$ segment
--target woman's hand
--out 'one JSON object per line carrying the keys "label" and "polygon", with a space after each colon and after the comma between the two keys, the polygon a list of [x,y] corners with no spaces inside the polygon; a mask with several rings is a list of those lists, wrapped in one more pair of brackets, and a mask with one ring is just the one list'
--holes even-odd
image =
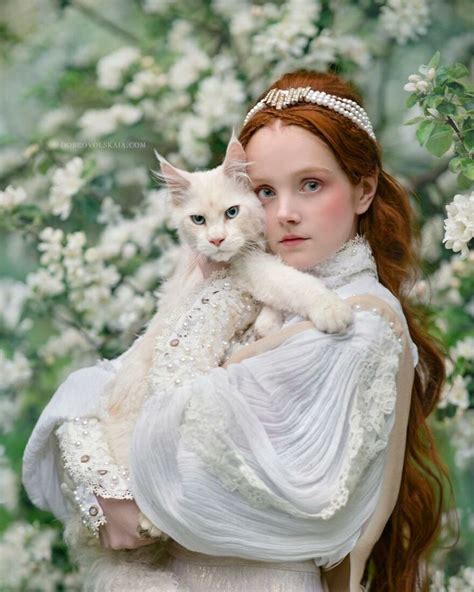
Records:
{"label": "woman's hand", "polygon": [[104,548],[116,550],[125,549],[135,549],[145,545],[155,543],[157,539],[144,538],[139,536],[137,528],[139,524],[138,519],[139,509],[136,503],[132,500],[110,499],[103,498],[99,496],[98,499],[107,521],[105,525],[101,526],[99,530],[99,535],[101,544]]}

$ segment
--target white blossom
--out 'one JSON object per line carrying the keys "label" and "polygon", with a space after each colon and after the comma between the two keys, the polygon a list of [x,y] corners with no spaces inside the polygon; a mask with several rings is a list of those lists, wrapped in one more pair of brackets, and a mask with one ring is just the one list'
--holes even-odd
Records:
{"label": "white blossom", "polygon": [[143,5],[143,9],[145,13],[152,14],[162,14],[166,12],[172,4],[173,4],[174,0],[144,0]]}
{"label": "white blossom", "polygon": [[97,64],[98,86],[108,90],[115,90],[119,89],[123,81],[123,75],[130,66],[138,61],[140,57],[140,53],[138,49],[134,47],[123,47],[118,50],[100,59]]}
{"label": "white blossom", "polygon": [[49,365],[53,364],[56,359],[63,357],[72,355],[77,358],[78,353],[86,352],[90,352],[92,345],[81,331],[73,327],[68,327],[62,331],[59,335],[55,335],[49,338],[44,345],[41,346],[38,351],[39,356]]}
{"label": "white blossom", "polygon": [[117,104],[108,109],[93,110],[87,110],[81,117],[78,122],[82,135],[87,138],[93,139],[108,135],[116,131],[120,125],[132,125],[139,121],[142,117],[142,113],[140,109],[132,105],[124,104]]}
{"label": "white blossom", "polygon": [[474,336],[468,336],[456,342],[456,344],[450,350],[452,358],[457,359],[461,357],[467,360],[474,361]]}
{"label": "white blossom", "polygon": [[23,307],[28,297],[28,288],[24,283],[8,278],[2,278],[0,281],[0,325],[9,330],[18,330],[18,326],[21,318]]}
{"label": "white blossom", "polygon": [[198,79],[203,72],[211,67],[211,61],[208,55],[195,44],[189,43],[185,45],[185,50],[181,58],[178,58],[171,67],[168,73],[168,83],[172,90],[181,90],[185,89],[198,80]]}
{"label": "white blossom", "polygon": [[135,74],[131,82],[126,85],[123,92],[129,97],[135,99],[141,98],[147,94],[153,94],[167,83],[167,76],[160,72],[153,69],[140,70]]}
{"label": "white blossom", "polygon": [[113,225],[118,223],[122,221],[123,219],[122,211],[120,205],[114,201],[114,200],[111,196],[107,196],[102,199],[101,204],[101,209],[99,214],[97,217],[97,221],[102,224],[106,224]]}
{"label": "white blossom", "polygon": [[9,185],[2,191],[0,191],[0,209],[12,209],[18,205],[25,202],[27,198],[26,192],[23,187],[16,187]]}
{"label": "white blossom", "polygon": [[428,26],[430,22],[430,14],[427,0],[387,0],[386,4],[381,9],[380,22],[383,29],[389,37],[395,39],[399,45],[404,45],[409,41],[413,41],[426,34]]}
{"label": "white blossom", "polygon": [[40,299],[44,297],[53,297],[61,294],[65,291],[64,274],[62,267],[51,264],[46,268],[41,268],[34,272],[30,272],[27,276],[26,283],[29,289],[29,297]]}
{"label": "white blossom", "polygon": [[4,507],[6,510],[11,512],[15,510],[18,504],[18,484],[16,474],[12,469],[5,454],[5,450],[3,446],[0,446],[0,507]]}
{"label": "white blossom", "polygon": [[70,124],[74,119],[74,111],[71,107],[65,106],[46,112],[41,118],[38,124],[38,128],[44,135],[53,135],[57,130],[65,125]]}
{"label": "white blossom", "polygon": [[446,206],[446,210],[448,215],[444,222],[445,230],[444,240],[446,248],[451,249],[455,252],[461,252],[461,258],[467,257],[469,251],[468,244],[470,240],[474,237],[474,191],[467,195],[457,194],[451,203]]}
{"label": "white blossom", "polygon": [[443,234],[443,218],[439,215],[434,215],[424,223],[421,233],[421,248],[420,253],[423,259],[432,262],[436,261],[440,257]]}
{"label": "white blossom", "polygon": [[444,386],[438,406],[438,407],[442,409],[446,407],[448,403],[455,405],[461,412],[469,407],[469,394],[467,388],[467,381],[462,375],[456,375],[451,383],[446,383]]}
{"label": "white blossom", "polygon": [[317,31],[315,24],[320,16],[321,4],[315,0],[290,0],[283,5],[279,22],[270,25],[254,37],[253,52],[267,61],[271,62],[280,58],[285,58],[289,55],[293,57],[301,57],[309,39],[313,38]]}
{"label": "white blossom", "polygon": [[238,124],[241,118],[242,105],[245,103],[246,95],[242,82],[238,80],[231,74],[227,74],[223,76],[212,76],[204,79],[201,83],[195,101],[194,109],[199,118],[204,118],[210,130],[217,130],[224,127],[230,127]]}
{"label": "white blossom", "polygon": [[64,220],[68,218],[72,207],[72,198],[79,190],[83,186],[85,181],[81,177],[84,165],[83,160],[79,157],[75,157],[63,167],[56,170],[53,175],[52,180],[52,185],[49,197],[49,203],[52,213]]}
{"label": "white blossom", "polygon": [[117,184],[121,186],[134,185],[138,185],[143,187],[147,186],[150,181],[150,176],[147,167],[143,166],[136,166],[136,167],[124,169],[117,171],[116,176],[116,180]]}
{"label": "white blossom", "polygon": [[13,353],[13,357],[7,357],[6,353],[0,349],[0,391],[5,391],[18,389],[28,383],[32,375],[32,370],[29,361],[23,353],[17,350]]}
{"label": "white blossom", "polygon": [[39,236],[41,240],[38,245],[38,249],[42,254],[39,261],[44,265],[47,265],[51,263],[56,263],[60,261],[62,255],[64,232],[60,229],[56,229],[52,227],[46,227],[41,231]]}
{"label": "white blossom", "polygon": [[11,432],[20,414],[21,408],[21,398],[18,396],[12,396],[2,395],[0,398],[0,433],[7,434]]}
{"label": "white blossom", "polygon": [[9,590],[40,590],[44,592],[54,592],[62,576],[60,571],[52,563],[52,546],[58,536],[58,531],[48,527],[40,527],[36,524],[28,524],[21,521],[17,521],[10,524],[0,537],[0,572],[2,576],[2,586]]}
{"label": "white blossom", "polygon": [[208,144],[205,140],[210,132],[209,123],[203,118],[193,115],[187,115],[182,119],[182,123],[178,133],[178,143],[181,155],[193,166],[204,166],[209,162],[211,155],[210,149]]}

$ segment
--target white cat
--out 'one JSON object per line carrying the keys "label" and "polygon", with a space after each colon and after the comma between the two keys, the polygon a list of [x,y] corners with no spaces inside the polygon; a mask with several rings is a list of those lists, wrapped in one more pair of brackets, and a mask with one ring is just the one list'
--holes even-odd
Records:
{"label": "white cat", "polygon": [[154,173],[161,180],[165,181],[169,189],[171,218],[178,231],[181,242],[189,246],[192,251],[217,262],[228,262],[232,276],[246,288],[256,300],[273,309],[264,308],[256,323],[256,332],[262,336],[280,327],[282,319],[277,311],[289,311],[310,319],[318,330],[329,332],[337,332],[345,329],[352,319],[352,313],[350,307],[316,278],[287,265],[276,256],[266,253],[264,249],[264,213],[262,205],[252,189],[246,170],[247,165],[244,149],[236,138],[232,136],[222,165],[208,171],[190,173],[176,168],[156,153],[161,165],[161,174]]}

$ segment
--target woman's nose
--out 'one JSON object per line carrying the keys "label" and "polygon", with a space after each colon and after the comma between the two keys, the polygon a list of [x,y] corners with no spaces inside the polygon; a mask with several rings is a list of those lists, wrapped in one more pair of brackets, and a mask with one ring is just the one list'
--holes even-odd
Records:
{"label": "woman's nose", "polygon": [[280,223],[298,223],[301,221],[301,217],[295,206],[294,202],[292,200],[280,199],[278,203],[277,210],[277,218]]}

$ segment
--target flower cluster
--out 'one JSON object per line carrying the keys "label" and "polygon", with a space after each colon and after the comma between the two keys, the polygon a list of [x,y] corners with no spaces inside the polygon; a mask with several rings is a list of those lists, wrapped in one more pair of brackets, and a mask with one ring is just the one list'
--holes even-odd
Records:
{"label": "flower cluster", "polygon": [[71,199],[80,189],[84,184],[84,180],[81,176],[83,172],[84,163],[80,157],[76,157],[71,160],[63,167],[56,170],[52,177],[52,184],[49,199],[49,203],[52,213],[64,220],[68,218],[71,211],[72,205]]}
{"label": "flower cluster", "polygon": [[413,41],[427,33],[427,28],[430,22],[430,14],[427,0],[389,0],[381,9],[380,24],[384,31],[400,45],[405,45],[408,41]]}
{"label": "flower cluster", "polygon": [[468,244],[474,236],[474,191],[467,195],[458,194],[454,196],[453,201],[446,206],[448,217],[444,220],[445,234],[443,240],[447,248],[451,249],[455,252],[461,252],[461,258],[467,257],[469,250]]}
{"label": "flower cluster", "polygon": [[122,125],[132,126],[142,118],[142,113],[140,109],[132,105],[121,103],[114,105],[108,109],[92,109],[85,111],[79,120],[79,127],[84,138],[91,139],[96,139],[113,133]]}
{"label": "flower cluster", "polygon": [[416,92],[422,94],[427,94],[433,87],[434,81],[436,74],[436,69],[425,65],[420,65],[419,70],[421,76],[417,74],[413,74],[408,77],[409,82],[403,86],[405,91],[410,92]]}
{"label": "flower cluster", "polygon": [[16,188],[9,184],[4,191],[0,191],[0,211],[3,209],[11,209],[25,202],[27,198],[27,195],[25,191],[22,187],[16,187]]}
{"label": "flower cluster", "polygon": [[2,586],[7,590],[40,590],[44,592],[55,592],[57,586],[62,580],[63,574],[52,562],[52,544],[58,540],[58,531],[48,527],[40,527],[36,524],[32,525],[19,521],[11,524],[3,533],[0,539],[0,572],[2,576]]}

